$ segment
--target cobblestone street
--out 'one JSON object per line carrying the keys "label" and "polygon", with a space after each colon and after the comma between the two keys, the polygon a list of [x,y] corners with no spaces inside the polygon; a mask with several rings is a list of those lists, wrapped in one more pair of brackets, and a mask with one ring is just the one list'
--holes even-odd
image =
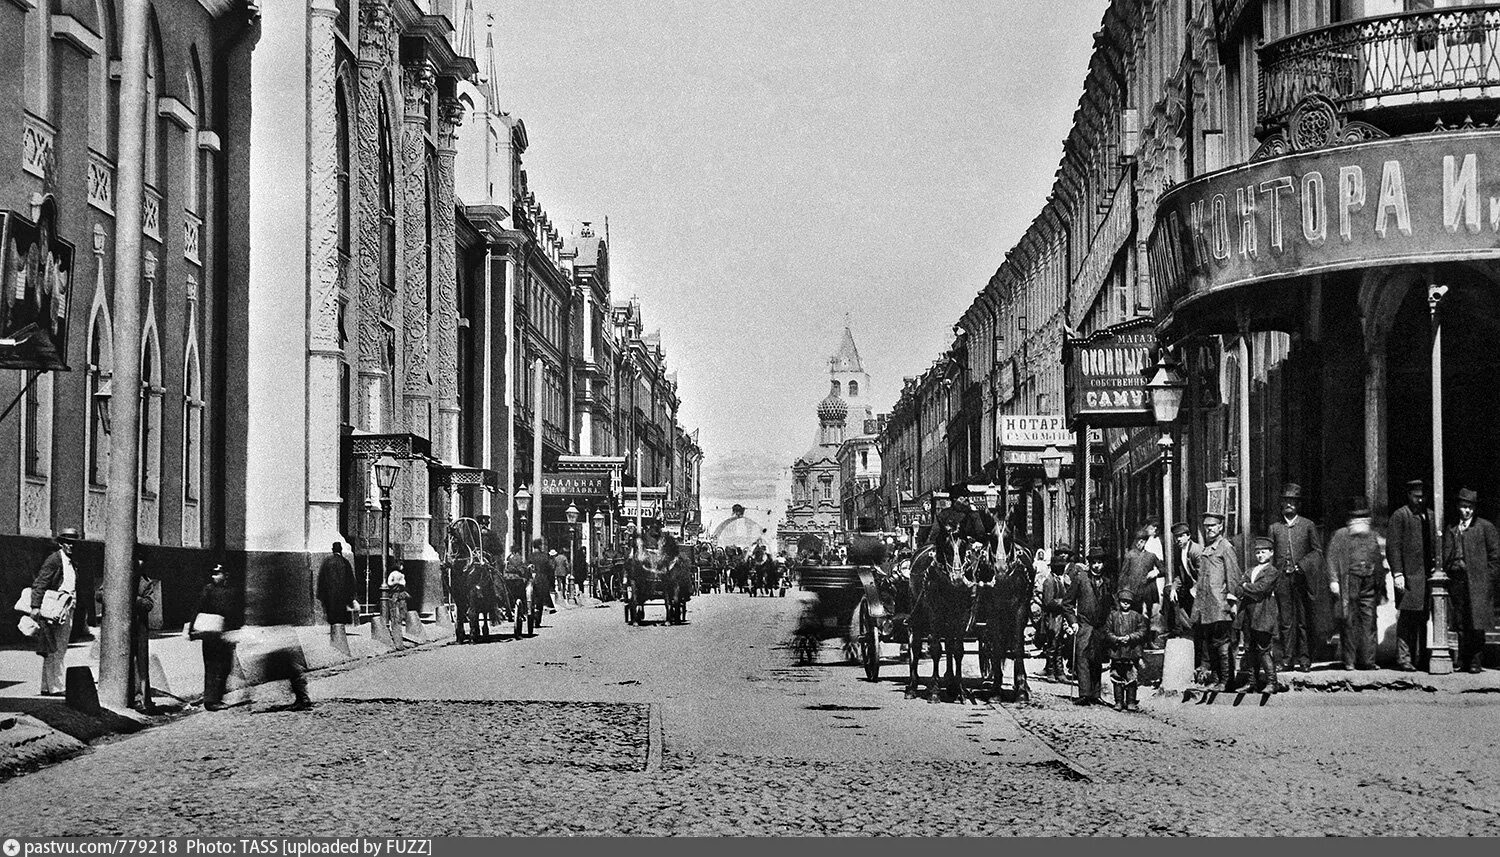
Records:
{"label": "cobblestone street", "polygon": [[[713,594],[693,600],[688,626],[626,627],[615,605],[552,615],[536,639],[434,650],[314,681],[314,710],[251,714],[244,708],[201,715],[99,746],[83,757],[1,784],[0,803],[16,835],[85,834],[601,834],[1479,834],[1500,833],[1500,773],[1495,695],[1416,692],[1284,694],[1266,706],[1194,705],[1147,696],[1142,715],[1073,707],[1065,698],[1072,688],[1034,680],[1032,705],[964,706],[905,699],[893,665],[879,684],[867,683],[828,646],[815,666],[795,666],[783,644],[796,601]],[[1414,723],[1429,737],[1411,741]]]}

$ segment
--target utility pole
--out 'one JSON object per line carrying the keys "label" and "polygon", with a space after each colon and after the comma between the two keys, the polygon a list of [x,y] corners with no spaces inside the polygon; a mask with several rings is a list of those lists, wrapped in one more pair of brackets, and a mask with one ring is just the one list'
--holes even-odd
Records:
{"label": "utility pole", "polygon": [[139,291],[142,278],[142,226],[147,0],[125,0],[121,5],[121,71],[116,199],[115,272],[113,315],[115,322],[112,352],[112,379],[111,424],[103,578],[104,613],[101,624],[99,695],[102,705],[120,710],[129,706],[131,694],[129,675],[133,605],[133,556],[137,532],[141,315]]}
{"label": "utility pole", "polygon": [[533,457],[533,512],[531,524],[531,538],[534,540],[542,537],[543,487],[542,473],[543,391],[543,360],[538,356],[533,363]]}

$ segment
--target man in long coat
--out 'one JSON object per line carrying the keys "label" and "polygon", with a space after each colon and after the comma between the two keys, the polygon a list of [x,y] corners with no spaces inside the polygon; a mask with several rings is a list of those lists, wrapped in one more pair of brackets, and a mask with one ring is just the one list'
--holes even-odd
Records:
{"label": "man in long coat", "polygon": [[1432,512],[1425,506],[1425,493],[1422,479],[1407,482],[1408,504],[1392,513],[1387,530],[1387,557],[1395,586],[1398,611],[1397,628],[1397,670],[1415,672],[1426,622],[1426,581],[1438,543]]}
{"label": "man in long coat", "polygon": [[1256,563],[1249,571],[1235,591],[1240,603],[1238,621],[1247,641],[1248,677],[1254,689],[1269,692],[1276,692],[1283,689],[1277,679],[1272,639],[1280,626],[1278,605],[1274,595],[1283,572],[1273,563],[1274,549],[1272,539],[1261,537],[1254,540]]}
{"label": "man in long coat", "polygon": [[1343,609],[1343,624],[1341,632],[1341,654],[1344,670],[1376,668],[1376,607],[1383,590],[1383,568],[1385,557],[1378,535],[1371,527],[1371,510],[1363,496],[1354,500],[1348,525],[1336,531],[1329,545],[1329,570],[1332,576],[1331,591],[1340,598]]}
{"label": "man in long coat", "polygon": [[1270,525],[1269,534],[1274,549],[1273,562],[1282,572],[1277,580],[1275,596],[1279,621],[1275,646],[1275,656],[1278,667],[1306,672],[1310,671],[1313,652],[1327,636],[1325,621],[1330,587],[1323,570],[1322,540],[1317,523],[1298,514],[1303,490],[1295,483],[1288,483],[1283,488],[1282,517]]}
{"label": "man in long coat", "polygon": [[351,608],[358,588],[353,568],[343,554],[341,542],[333,542],[331,548],[332,552],[320,564],[317,579],[317,593],[332,635],[334,626],[347,625],[351,620]]}
{"label": "man in long coat", "polygon": [[1088,552],[1088,570],[1076,575],[1071,582],[1064,603],[1064,610],[1076,625],[1074,639],[1074,663],[1078,684],[1078,697],[1074,700],[1075,704],[1084,705],[1102,703],[1102,668],[1108,645],[1102,634],[1112,608],[1111,588],[1104,572],[1104,562],[1109,553],[1101,546],[1095,545]]}
{"label": "man in long coat", "polygon": [[1232,682],[1235,673],[1232,644],[1235,607],[1237,600],[1236,592],[1241,585],[1242,573],[1234,548],[1223,535],[1224,516],[1216,513],[1205,513],[1203,517],[1204,545],[1201,553],[1200,570],[1194,590],[1193,620],[1205,640],[1209,682],[1207,690],[1224,691],[1226,682]]}
{"label": "man in long coat", "polygon": [[1494,623],[1493,583],[1500,570],[1500,532],[1491,522],[1474,515],[1478,496],[1475,491],[1465,488],[1458,492],[1459,521],[1447,530],[1444,541],[1444,566],[1450,578],[1451,607],[1450,613],[1459,641],[1456,666],[1471,673],[1480,673],[1485,633]]}

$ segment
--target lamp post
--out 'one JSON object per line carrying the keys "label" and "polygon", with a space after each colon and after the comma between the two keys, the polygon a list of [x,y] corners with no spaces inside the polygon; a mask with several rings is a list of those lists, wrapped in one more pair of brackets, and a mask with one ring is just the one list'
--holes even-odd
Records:
{"label": "lamp post", "polygon": [[[1173,488],[1174,441],[1171,432],[1171,426],[1177,419],[1186,385],[1177,367],[1163,349],[1158,359],[1153,376],[1146,386],[1150,393],[1154,417],[1160,428],[1161,434],[1157,443],[1161,454],[1162,466],[1162,523],[1165,546],[1164,564],[1166,575],[1165,585],[1169,594],[1175,591],[1174,567],[1175,549],[1171,547],[1174,503]],[[1164,611],[1167,630],[1172,631],[1175,618],[1174,611]]]}
{"label": "lamp post", "polygon": [[[577,545],[578,541],[575,528],[580,519],[580,512],[575,503],[571,502],[565,512],[565,517],[569,527],[570,542],[569,553],[569,567],[570,571],[578,560],[577,553]],[[571,581],[564,581],[564,588],[571,592]]]}
{"label": "lamp post", "polygon": [[1049,444],[1044,450],[1040,456],[1046,480],[1049,497],[1049,505],[1043,533],[1043,545],[1050,544],[1056,530],[1056,510],[1057,482],[1060,476],[1062,454],[1055,444]]}
{"label": "lamp post", "polygon": [[514,498],[518,515],[523,521],[521,530],[522,536],[522,545],[520,549],[523,556],[525,555],[526,546],[524,534],[529,530],[529,513],[532,496],[526,485],[517,490]]}
{"label": "lamp post", "polygon": [[[400,462],[387,451],[372,465],[377,487],[379,489],[383,523],[382,546],[382,575],[389,576],[389,563],[391,500],[391,493],[401,468]],[[368,579],[368,562],[366,568],[366,581],[365,598],[369,598]]]}
{"label": "lamp post", "polygon": [[1443,552],[1445,492],[1443,447],[1441,329],[1440,309],[1449,288],[1434,284],[1427,290],[1432,329],[1431,376],[1434,519],[1437,535],[1434,564],[1428,583],[1428,589],[1432,602],[1429,647],[1428,673],[1435,675],[1451,674],[1453,669],[1448,637],[1448,594],[1449,582],[1442,559]]}
{"label": "lamp post", "polygon": [[[593,530],[593,536],[591,540],[591,554],[599,553],[598,546],[603,540],[605,517],[601,509],[596,508],[591,519]],[[594,573],[589,574],[592,589],[591,596],[598,598],[598,577],[597,572],[601,569],[594,569]]]}

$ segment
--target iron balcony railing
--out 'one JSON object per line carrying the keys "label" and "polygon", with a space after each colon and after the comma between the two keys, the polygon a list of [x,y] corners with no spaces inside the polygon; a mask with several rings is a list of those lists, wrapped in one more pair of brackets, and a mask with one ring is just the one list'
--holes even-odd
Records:
{"label": "iron balcony railing", "polygon": [[1393,14],[1345,22],[1299,33],[1260,47],[1259,119],[1264,128],[1280,124],[1301,99],[1312,94],[1323,94],[1345,112],[1431,103],[1500,98],[1500,4]]}

